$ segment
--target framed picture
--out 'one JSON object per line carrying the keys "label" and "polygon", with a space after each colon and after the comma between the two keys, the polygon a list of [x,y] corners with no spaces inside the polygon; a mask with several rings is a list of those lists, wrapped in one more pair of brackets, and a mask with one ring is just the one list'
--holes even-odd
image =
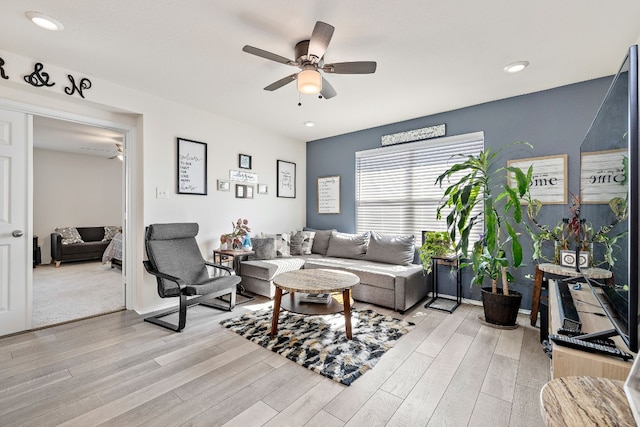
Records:
{"label": "framed picture", "polygon": [[207,195],[207,144],[205,143],[194,141],[181,138],[177,138],[177,194]]}
{"label": "framed picture", "polygon": [[257,187],[257,193],[260,194],[267,194],[268,192],[268,188],[267,184],[258,184]]}
{"label": "framed picture", "polygon": [[317,192],[318,214],[340,214],[340,175],[317,178]]}
{"label": "framed picture", "polygon": [[244,169],[251,169],[251,156],[249,155],[243,154],[239,154],[239,168]]}
{"label": "framed picture", "polygon": [[245,188],[245,198],[250,198],[251,200],[254,196],[254,187],[250,185],[246,185]]}
{"label": "framed picture", "polygon": [[[526,174],[529,166],[533,165],[533,173],[532,182],[530,188],[531,197],[538,200],[544,204],[567,204],[567,154],[562,155],[539,157],[523,159],[507,160],[507,167],[518,167]],[[514,184],[515,180],[510,173],[508,176],[508,184],[511,188]]]}
{"label": "framed picture", "polygon": [[225,180],[217,180],[217,187],[218,191],[230,191],[230,182]]}
{"label": "framed picture", "polygon": [[580,202],[588,204],[606,204],[615,197],[627,198],[628,184],[627,175],[625,171],[626,167],[628,153],[626,149],[611,150],[590,152],[585,152],[581,153],[580,178]]}
{"label": "framed picture", "polygon": [[245,187],[247,186],[240,184],[236,184],[235,189],[235,197],[238,198],[245,198]]}
{"label": "framed picture", "polygon": [[281,160],[277,160],[277,197],[290,198],[296,198],[296,164],[291,162]]}

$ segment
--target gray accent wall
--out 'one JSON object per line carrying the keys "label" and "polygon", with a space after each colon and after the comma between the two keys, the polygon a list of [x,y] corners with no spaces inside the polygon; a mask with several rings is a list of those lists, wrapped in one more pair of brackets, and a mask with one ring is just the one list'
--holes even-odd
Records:
{"label": "gray accent wall", "polygon": [[[580,145],[612,81],[611,76],[547,90],[391,124],[307,143],[306,218],[307,227],[318,229],[334,228],[343,232],[355,233],[355,152],[381,147],[381,136],[446,123],[446,136],[458,135],[472,132],[483,131],[485,136],[485,147],[495,149],[515,141],[527,141],[535,147],[533,151],[517,147],[508,150],[504,153],[502,165],[506,165],[506,160],[562,154],[568,154],[568,190],[579,195]],[[317,178],[330,175],[341,175],[341,214],[319,214],[317,210]],[[530,309],[534,268],[529,241],[525,236],[525,262],[529,260],[526,266],[513,272],[518,283],[512,288],[523,293],[522,308]],[[545,205],[539,216],[541,222],[552,226],[569,213],[567,205]],[[479,288],[469,286],[471,275],[469,271],[463,271],[463,298],[480,299]],[[446,270],[440,273],[440,293],[455,294],[453,276]],[[348,120],[348,117],[339,117],[338,120]],[[430,102],[427,96],[423,102]]]}

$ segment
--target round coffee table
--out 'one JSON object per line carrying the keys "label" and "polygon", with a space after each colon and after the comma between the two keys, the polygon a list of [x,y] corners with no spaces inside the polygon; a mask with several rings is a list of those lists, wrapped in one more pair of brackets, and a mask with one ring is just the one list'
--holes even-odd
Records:
{"label": "round coffee table", "polygon": [[[360,282],[359,277],[355,274],[339,270],[323,269],[302,269],[280,274],[274,277],[273,281],[275,288],[274,309],[272,321],[271,336],[274,337],[277,333],[280,308],[296,313],[310,315],[323,315],[344,311],[346,335],[348,339],[352,339],[350,296],[349,292],[351,288]],[[332,298],[328,304],[299,302],[296,292],[309,293],[334,293],[341,292],[343,296],[343,305]],[[282,301],[282,291],[289,291],[290,297]]]}

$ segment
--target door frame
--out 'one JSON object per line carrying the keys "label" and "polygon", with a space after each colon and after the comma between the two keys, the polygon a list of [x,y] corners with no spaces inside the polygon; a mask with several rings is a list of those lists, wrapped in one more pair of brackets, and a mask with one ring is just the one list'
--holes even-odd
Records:
{"label": "door frame", "polygon": [[[142,158],[138,156],[139,148],[137,137],[137,127],[102,119],[30,104],[0,98],[0,108],[19,112],[97,127],[115,130],[124,133],[123,147],[124,153],[123,177],[124,213],[123,217],[124,223],[123,227],[125,236],[124,247],[123,277],[125,289],[125,307],[130,310],[136,308],[136,279],[137,273],[136,264],[138,224],[141,212],[141,198],[138,198],[136,189],[141,178],[137,172],[142,167],[135,167]],[[27,173],[27,225],[28,231],[27,236],[33,236],[33,142],[27,141],[28,168]],[[28,329],[31,329],[33,280],[32,265],[26,261],[27,293],[27,311]],[[27,249],[27,258],[31,252]]]}

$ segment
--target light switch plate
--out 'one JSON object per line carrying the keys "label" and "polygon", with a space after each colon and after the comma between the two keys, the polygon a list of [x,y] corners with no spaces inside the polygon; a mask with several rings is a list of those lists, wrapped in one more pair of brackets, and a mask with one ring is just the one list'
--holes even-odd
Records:
{"label": "light switch plate", "polygon": [[159,187],[156,187],[156,198],[159,199],[168,199],[168,195],[167,190]]}

